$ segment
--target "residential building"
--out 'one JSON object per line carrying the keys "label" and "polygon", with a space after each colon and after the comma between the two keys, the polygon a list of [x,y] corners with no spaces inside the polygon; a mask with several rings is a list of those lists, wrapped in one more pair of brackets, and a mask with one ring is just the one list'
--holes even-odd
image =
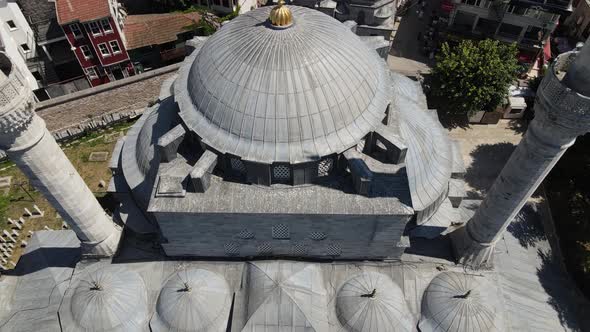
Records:
{"label": "residential building", "polygon": [[239,7],[239,13],[241,14],[257,8],[258,6],[256,0],[197,0],[193,2],[197,5],[208,8],[214,12],[220,14],[228,14],[238,9]]}
{"label": "residential building", "polygon": [[355,33],[361,36],[382,36],[386,39],[389,40],[394,27],[396,9],[399,5],[396,0],[357,0],[343,1],[323,0],[319,1],[315,0],[292,0],[291,2],[295,5],[314,8],[331,16],[336,18],[341,21],[346,21],[351,20],[356,22]]}
{"label": "residential building", "polygon": [[36,53],[36,47],[33,32],[20,9],[16,3],[12,1],[0,0],[0,33],[3,51],[9,56],[31,86],[34,91],[39,87],[37,80],[33,74],[29,69],[27,65],[27,60],[33,58]]}
{"label": "residential building", "polygon": [[460,38],[467,36],[473,38],[491,38],[509,43],[517,43],[520,51],[519,58],[522,63],[533,63],[540,53],[547,39],[557,26],[560,15],[568,15],[571,11],[571,0],[468,0],[456,0],[452,5],[448,22],[448,32],[452,35],[460,35]]}
{"label": "residential building", "polygon": [[35,91],[38,99],[52,98],[87,88],[89,85],[79,64],[73,52],[70,51],[70,46],[63,31],[57,21],[56,15],[55,2],[34,0],[16,0],[32,31],[36,47],[28,54],[27,63],[28,68],[35,77],[40,88]]}
{"label": "residential building", "polygon": [[185,41],[193,38],[196,32],[197,25],[201,19],[201,14],[195,12],[191,13],[170,13],[160,14],[130,15],[125,18],[122,32],[125,45],[130,57],[134,63],[140,63],[145,68],[162,66],[164,64],[182,60],[186,54],[185,47]]}
{"label": "residential building", "polygon": [[57,19],[65,34],[90,84],[95,86],[124,78],[134,74],[134,68],[130,60],[121,35],[120,26],[118,22],[117,3],[104,0],[56,0]]}
{"label": "residential building", "polygon": [[574,37],[580,41],[584,41],[590,38],[590,0],[577,0],[574,4],[574,9],[572,14],[566,19],[564,23],[568,27],[570,36]]}

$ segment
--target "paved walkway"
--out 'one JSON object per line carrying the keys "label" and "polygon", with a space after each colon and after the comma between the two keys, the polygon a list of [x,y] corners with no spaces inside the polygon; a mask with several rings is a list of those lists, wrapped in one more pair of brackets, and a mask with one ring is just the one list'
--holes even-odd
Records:
{"label": "paved walkway", "polygon": [[[508,228],[502,239],[497,245],[495,261],[497,274],[497,280],[500,285],[506,313],[505,331],[544,331],[548,332],[561,331],[582,331],[590,329],[589,303],[576,288],[573,281],[565,271],[558,254],[552,250],[548,237],[554,236],[551,216],[543,197],[535,197],[528,202]],[[517,120],[502,120],[496,125],[473,125],[468,128],[457,128],[450,130],[450,136],[460,141],[464,161],[467,169],[466,180],[468,196],[478,199],[483,198],[521,138],[523,133],[522,122]]]}
{"label": "paved walkway", "polygon": [[[419,6],[418,4],[414,4],[401,19],[401,22],[396,22],[394,28],[392,45],[388,59],[388,64],[392,70],[410,76],[415,76],[417,72],[426,73],[430,71],[430,60],[425,56],[421,54],[422,42],[418,40],[418,32],[424,33],[430,20],[430,16],[432,11],[440,6],[440,0],[434,0],[432,1],[426,1],[427,5],[425,9],[424,15],[420,20],[416,11]],[[417,3],[417,0],[412,2]]]}
{"label": "paved walkway", "polygon": [[521,139],[523,134],[522,121],[516,120],[502,120],[496,125],[472,125],[467,128],[457,128],[450,130],[450,137],[460,141],[464,163],[467,169],[466,180],[468,197],[481,199],[492,184],[498,174],[512,152]]}

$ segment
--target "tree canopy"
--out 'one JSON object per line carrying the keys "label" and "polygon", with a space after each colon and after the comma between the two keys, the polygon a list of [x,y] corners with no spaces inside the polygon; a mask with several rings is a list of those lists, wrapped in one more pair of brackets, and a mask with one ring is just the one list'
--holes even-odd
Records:
{"label": "tree canopy", "polygon": [[507,93],[507,88],[515,79],[519,68],[517,60],[517,49],[516,44],[507,45],[491,39],[480,41],[463,40],[457,47],[451,47],[448,43],[444,43],[440,52],[437,56],[437,61],[432,71],[431,80],[431,95],[440,98],[443,111],[452,114],[465,114],[470,115],[478,111],[492,111],[502,103]]}

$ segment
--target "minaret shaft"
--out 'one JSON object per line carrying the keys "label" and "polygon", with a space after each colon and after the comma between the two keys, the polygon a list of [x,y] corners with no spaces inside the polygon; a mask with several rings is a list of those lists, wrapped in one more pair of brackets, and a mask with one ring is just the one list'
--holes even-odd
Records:
{"label": "minaret shaft", "polygon": [[102,208],[90,190],[47,129],[43,120],[35,114],[33,109],[32,92],[26,85],[24,79],[4,54],[0,54],[0,64],[3,70],[9,72],[0,83],[0,148],[4,149],[9,157],[30,180],[32,185],[41,192],[75,232],[81,242],[83,254],[95,256],[111,256],[116,250],[121,233]]}
{"label": "minaret shaft", "polygon": [[[565,152],[575,141],[576,137],[587,132],[590,128],[590,98],[583,94],[587,86],[567,81],[567,77],[573,77],[590,74],[590,44],[578,55],[573,64],[569,64],[569,57],[575,56],[574,53],[566,54],[559,58],[555,64],[550,67],[547,75],[539,87],[535,104],[535,116],[521,142],[515,150],[497,178],[473,217],[465,226],[455,231],[451,236],[458,261],[474,268],[491,267],[494,247],[503,234],[507,227]],[[580,73],[567,72],[568,70],[580,71]],[[564,71],[566,79],[561,80]]]}

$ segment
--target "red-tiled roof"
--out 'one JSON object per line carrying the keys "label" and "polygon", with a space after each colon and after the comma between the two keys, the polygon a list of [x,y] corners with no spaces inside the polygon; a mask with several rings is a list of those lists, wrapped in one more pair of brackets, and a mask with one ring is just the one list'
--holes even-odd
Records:
{"label": "red-tiled roof", "polygon": [[128,50],[153,45],[157,45],[176,40],[178,34],[187,31],[187,28],[199,22],[202,16],[198,13],[194,12],[185,14],[181,13],[158,14],[136,15],[130,15],[126,18],[123,31],[126,41],[126,47]]}
{"label": "red-tiled roof", "polygon": [[110,10],[108,0],[55,0],[58,22],[61,25],[76,21],[83,22],[91,21],[110,16]]}

